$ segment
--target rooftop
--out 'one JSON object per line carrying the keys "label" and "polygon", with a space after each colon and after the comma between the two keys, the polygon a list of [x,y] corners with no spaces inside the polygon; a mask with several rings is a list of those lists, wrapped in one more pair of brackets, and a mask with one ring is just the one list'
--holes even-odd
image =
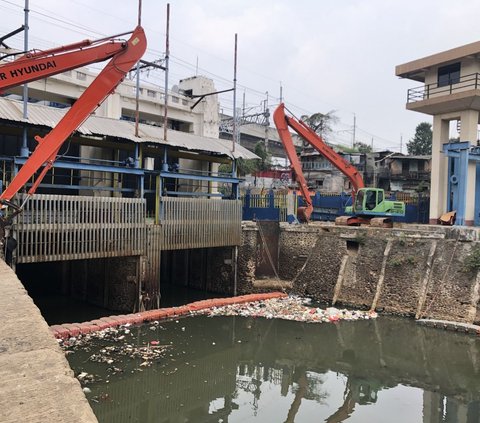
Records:
{"label": "rooftop", "polygon": [[415,60],[396,66],[395,72],[397,76],[414,80],[421,82],[425,82],[425,72],[430,68],[434,66],[442,65],[457,61],[462,58],[469,57],[476,57],[476,55],[480,54],[480,41],[479,41],[461,46],[455,48],[431,55]]}
{"label": "rooftop", "polygon": [[[232,152],[232,142],[216,138],[210,138],[179,131],[167,130],[167,140],[164,139],[164,128],[140,123],[138,131],[139,136],[135,137],[135,122],[102,117],[91,115],[74,133],[86,136],[106,136],[138,143],[147,143],[165,145],[179,149],[200,152],[205,152],[213,154],[226,156],[233,158],[254,159],[258,158],[255,154],[238,144],[234,147],[236,151]],[[27,123],[29,125],[53,128],[68,110],[30,103],[28,107],[28,119],[23,119],[23,102],[0,97],[0,121]]]}

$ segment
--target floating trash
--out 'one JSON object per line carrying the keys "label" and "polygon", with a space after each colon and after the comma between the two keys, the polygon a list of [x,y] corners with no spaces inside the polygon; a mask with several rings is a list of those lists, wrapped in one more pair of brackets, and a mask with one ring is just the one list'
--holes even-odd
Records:
{"label": "floating trash", "polygon": [[229,305],[202,310],[191,313],[196,315],[221,316],[261,317],[269,319],[275,318],[312,323],[329,322],[334,322],[342,320],[350,321],[372,319],[377,317],[377,313],[373,311],[350,310],[331,307],[324,309],[310,306],[311,299],[291,296],[282,298],[275,298],[259,301],[247,303]]}
{"label": "floating trash", "polygon": [[[139,367],[147,367],[156,362],[164,358],[166,350],[172,345],[161,345],[159,340],[146,341],[140,345],[134,342],[133,335],[128,324],[117,328],[108,328],[100,331],[63,340],[60,344],[66,354],[72,354],[78,350],[89,351],[95,341],[101,341],[103,347],[95,353],[89,356],[89,361],[108,365],[107,371],[113,374],[124,372],[120,367],[124,359],[138,359],[140,362]],[[96,377],[85,372],[81,372],[76,378],[84,385],[95,381]]]}

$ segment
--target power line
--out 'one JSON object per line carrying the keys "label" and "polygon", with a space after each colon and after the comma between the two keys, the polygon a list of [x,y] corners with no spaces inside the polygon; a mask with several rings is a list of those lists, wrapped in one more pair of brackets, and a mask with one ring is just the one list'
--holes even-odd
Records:
{"label": "power line", "polygon": [[[53,21],[57,27],[89,37],[93,34],[97,37],[107,35],[95,29],[91,28],[85,25],[79,24],[57,13],[42,7],[36,6],[31,12],[37,16],[37,19],[51,25]],[[178,67],[193,72],[200,71],[212,79],[218,88],[230,88],[232,84],[232,80],[203,68],[198,68],[197,64],[193,64],[188,61],[177,56],[170,55],[170,61]],[[279,99],[269,94],[267,96],[265,91],[254,88],[238,83],[238,87],[246,92],[249,96],[263,99],[267,98],[271,106],[276,105]],[[22,14],[23,6],[17,4],[9,0],[0,0],[4,4],[0,7],[16,14]],[[398,143],[372,133],[357,126],[357,132],[392,145],[397,145]],[[302,114],[311,115],[311,111],[287,101],[288,107]],[[250,70],[240,65],[242,70],[244,69],[251,73],[276,83],[280,83],[272,78]],[[107,12],[90,6],[78,1],[73,2],[96,12],[103,13]],[[33,39],[46,46],[51,47],[53,43],[38,37],[32,36]],[[147,53],[156,56],[163,55],[164,53],[154,48],[148,48]],[[352,126],[340,120],[334,126],[351,128]],[[228,64],[229,61],[207,52],[209,56],[214,57]],[[229,97],[221,96],[222,104],[231,102]],[[109,9],[108,14],[116,19],[126,22],[122,17],[113,15]],[[180,79],[184,76],[178,71],[170,74]],[[148,77],[148,82],[159,79],[154,75]],[[195,47],[175,37],[176,40],[183,44],[193,47]],[[299,90],[294,88],[293,91],[308,97],[310,96],[303,93]],[[202,51],[202,49],[195,46],[196,50]],[[150,29],[152,32],[159,33],[156,30]],[[92,66],[89,68],[98,69],[102,69]],[[168,88],[166,92],[171,92]]]}

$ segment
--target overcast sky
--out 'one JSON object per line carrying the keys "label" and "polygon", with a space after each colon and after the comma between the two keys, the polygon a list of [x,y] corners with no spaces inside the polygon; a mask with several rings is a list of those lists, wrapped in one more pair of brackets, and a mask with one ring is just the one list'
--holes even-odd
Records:
{"label": "overcast sky", "polygon": [[[267,97],[271,110],[279,103],[281,85],[285,104],[297,115],[334,111],[339,120],[330,141],[351,145],[354,114],[357,122],[357,141],[373,143],[375,149],[387,148],[398,152],[402,136],[404,153],[418,123],[431,120],[430,116],[404,110],[407,89],[418,86],[418,82],[398,79],[395,75],[395,66],[431,54],[480,40],[480,0],[296,0],[170,0],[170,88],[180,79],[197,74],[211,77],[219,90],[233,87],[234,35],[238,33],[238,84],[237,107],[241,107],[245,96],[246,105],[256,112]],[[30,48],[45,48],[89,38],[97,38],[133,29],[137,22],[138,0],[30,0]],[[162,57],[165,51],[166,0],[143,0],[142,23],[146,30],[148,41],[147,61]],[[24,0],[0,0],[0,33],[5,34],[22,25]],[[233,103],[232,94],[219,96],[224,111],[231,114]],[[159,70],[148,75],[151,80],[163,87],[164,75]],[[13,47],[23,47],[22,34],[9,41]]]}

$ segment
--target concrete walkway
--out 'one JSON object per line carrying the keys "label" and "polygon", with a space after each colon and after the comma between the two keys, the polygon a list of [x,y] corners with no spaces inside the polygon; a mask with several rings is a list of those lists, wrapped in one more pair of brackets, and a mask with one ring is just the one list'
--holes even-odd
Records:
{"label": "concrete walkway", "polygon": [[0,423],[19,422],[39,423],[76,422],[89,423],[97,420],[82,391],[80,384],[75,378],[63,353],[37,308],[10,267],[0,260]]}

